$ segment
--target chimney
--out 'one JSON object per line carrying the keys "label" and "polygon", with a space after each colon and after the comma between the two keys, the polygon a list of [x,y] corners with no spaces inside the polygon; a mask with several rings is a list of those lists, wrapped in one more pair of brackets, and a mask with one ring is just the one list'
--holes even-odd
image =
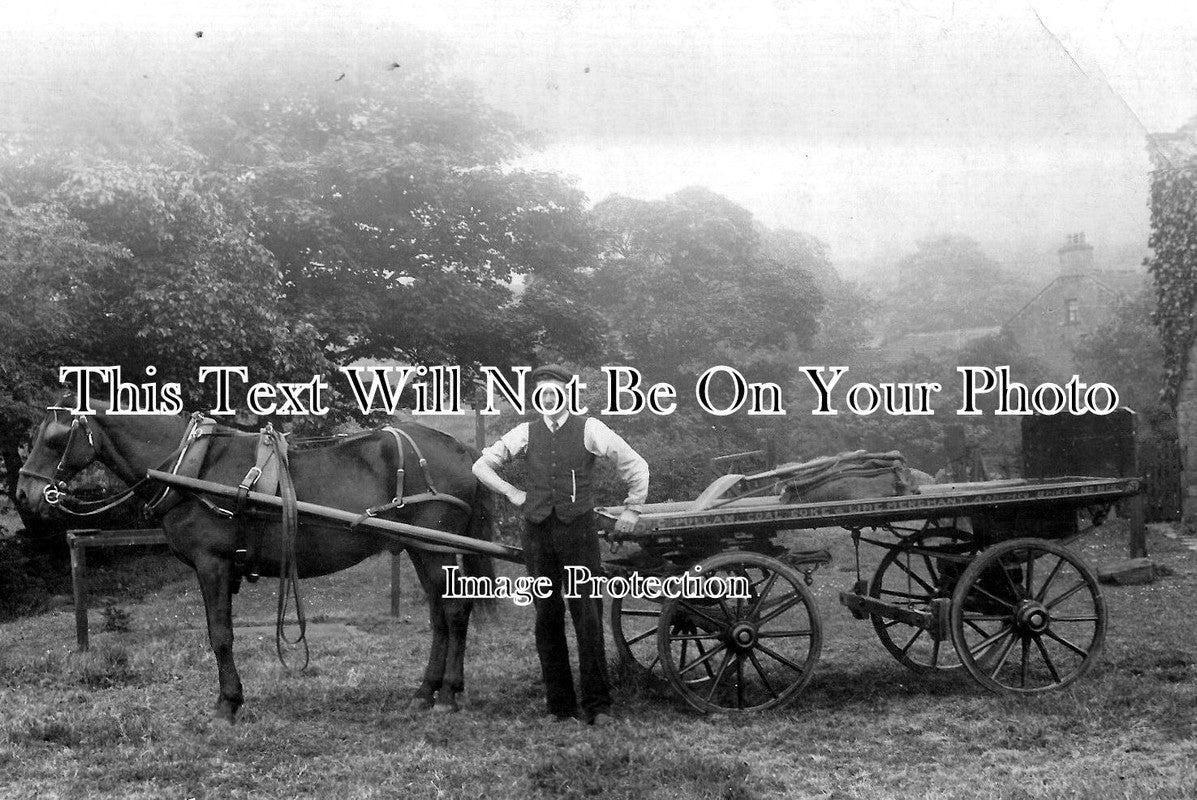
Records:
{"label": "chimney", "polygon": [[1065,245],[1058,250],[1060,261],[1060,275],[1065,276],[1074,276],[1088,273],[1093,269],[1093,247],[1085,242],[1085,234],[1081,232],[1067,235]]}

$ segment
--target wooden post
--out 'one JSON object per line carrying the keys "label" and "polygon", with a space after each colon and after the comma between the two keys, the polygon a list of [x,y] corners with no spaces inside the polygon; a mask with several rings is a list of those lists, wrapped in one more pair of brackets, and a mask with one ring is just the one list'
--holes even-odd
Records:
{"label": "wooden post", "polygon": [[396,617],[401,615],[401,574],[400,570],[402,550],[394,550],[391,554],[391,580],[390,603],[390,612],[391,616]]}
{"label": "wooden post", "polygon": [[88,650],[89,646],[88,616],[86,574],[86,548],[79,542],[74,534],[68,534],[68,541],[70,549],[72,578],[77,642],[77,650],[81,652]]}
{"label": "wooden post", "polygon": [[1144,507],[1144,495],[1141,493],[1125,501],[1125,509],[1130,527],[1128,549],[1130,558],[1142,558],[1147,557],[1145,516]]}
{"label": "wooden post", "polygon": [[485,418],[483,417],[477,404],[474,405],[475,424],[475,439],[476,447],[481,450],[486,447],[486,431]]}
{"label": "wooden post", "polygon": [[110,547],[167,544],[166,537],[161,529],[101,531],[97,529],[77,529],[66,534],[71,556],[72,590],[74,598],[77,644],[77,651],[86,651],[89,647],[87,569],[87,559],[86,552],[88,547]]}
{"label": "wooden post", "polygon": [[[1128,500],[1124,505],[1129,524],[1129,533],[1128,550],[1130,558],[1147,558],[1145,511],[1145,497],[1143,491]],[[1131,413],[1131,431],[1130,440],[1124,459],[1128,463],[1124,469],[1124,477],[1143,477],[1139,460],[1139,449],[1137,445],[1137,418]]]}

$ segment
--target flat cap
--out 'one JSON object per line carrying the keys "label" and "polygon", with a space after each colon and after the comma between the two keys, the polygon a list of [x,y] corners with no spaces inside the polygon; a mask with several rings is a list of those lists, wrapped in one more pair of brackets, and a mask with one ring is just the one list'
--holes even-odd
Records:
{"label": "flat cap", "polygon": [[567,384],[574,377],[574,373],[559,364],[548,364],[537,367],[531,372],[531,378],[534,384],[539,381],[548,380],[557,380]]}

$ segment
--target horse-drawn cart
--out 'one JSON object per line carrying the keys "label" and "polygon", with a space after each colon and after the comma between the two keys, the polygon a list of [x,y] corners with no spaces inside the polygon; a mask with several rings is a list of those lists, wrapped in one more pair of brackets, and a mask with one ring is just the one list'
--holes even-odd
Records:
{"label": "horse-drawn cart", "polygon": [[[615,597],[611,610],[612,634],[621,657],[647,671],[659,669],[682,697],[696,709],[748,711],[780,706],[797,695],[812,677],[822,643],[821,618],[807,587],[828,554],[810,551],[808,531],[834,526],[850,531],[856,548],[857,580],[839,599],[861,620],[870,620],[883,645],[902,664],[921,673],[961,669],[995,692],[1036,692],[1067,685],[1085,672],[1101,649],[1106,623],[1105,603],[1093,572],[1064,544],[1082,532],[1081,515],[1098,525],[1114,502],[1139,492],[1137,479],[1085,478],[912,486],[900,454],[857,454],[821,459],[752,476],[724,476],[692,502],[648,505],[633,532],[605,534],[621,552],[607,562],[608,571],[650,575],[659,581],[700,575],[742,584],[743,592]],[[176,516],[172,547],[199,570],[221,682],[217,713],[231,720],[242,700],[232,660],[229,603],[234,564],[227,543],[239,540],[228,505],[260,511],[259,552],[270,573],[280,576],[279,653],[288,585],[298,608],[297,577],[336,571],[395,544],[412,548],[431,581],[460,555],[467,575],[477,555],[522,562],[521,550],[487,540],[483,507],[457,498],[473,495],[468,453],[428,429],[368,431],[289,459],[299,478],[279,469],[280,495],[255,490],[244,465],[284,451],[275,433],[204,432],[195,419],[71,415],[69,424],[51,407],[20,477],[19,494],[43,511],[59,503],[69,477],[98,457],[132,487],[109,504],[129,500],[145,481],[189,494],[224,498],[225,506],[206,501],[212,515],[192,508]],[[452,706],[461,686],[461,647],[434,645],[417,701]],[[435,593],[429,597],[434,636],[463,642],[468,614]],[[220,456],[203,459],[203,478],[183,475],[193,443],[207,437],[218,443]],[[860,544],[878,545],[885,551],[870,577],[861,575]],[[421,467],[405,487],[403,453],[410,448]],[[454,533],[442,529],[449,509],[467,518]],[[846,475],[849,499],[828,496],[826,490]],[[610,529],[624,508],[598,509]],[[438,461],[435,489],[421,447]],[[302,516],[310,531],[300,547],[295,533]],[[318,535],[342,528],[351,536]],[[153,468],[170,462],[171,472]]]}
{"label": "horse-drawn cart", "polygon": [[[777,472],[720,479],[694,503],[647,504],[634,531],[617,534],[611,525],[623,507],[598,509],[616,554],[607,564],[610,572],[650,574],[659,578],[681,574],[742,578],[748,596],[735,598],[716,595],[615,599],[610,614],[615,646],[625,661],[642,671],[660,671],[686,703],[701,711],[752,711],[780,706],[794,698],[809,682],[820,655],[822,622],[809,589],[813,570],[830,559],[826,551],[811,552],[811,530],[836,526],[850,532],[856,549],[856,581],[839,599],[858,620],[870,620],[882,644],[904,666],[923,673],[963,669],[986,688],[999,692],[1034,693],[1065,686],[1087,671],[1101,650],[1106,624],[1105,602],[1093,571],[1065,544],[1103,520],[1113,502],[1139,492],[1137,479],[1077,477],[925,485],[899,496],[795,503]],[[860,546],[863,542],[885,550],[872,575],[862,575]],[[753,486],[782,491],[780,496],[752,496]]]}
{"label": "horse-drawn cart", "polygon": [[[1114,502],[1139,492],[1137,479],[1079,477],[923,485],[909,495],[798,503],[787,492],[784,471],[751,476],[724,476],[692,502],[648,504],[632,533],[613,530],[623,506],[597,509],[614,552],[605,564],[610,575],[703,578],[696,586],[747,587],[740,596],[701,592],[654,598],[632,594],[611,599],[610,622],[618,655],[637,671],[659,671],[687,703],[699,711],[756,711],[780,706],[792,700],[810,682],[822,648],[822,622],[810,590],[814,571],[831,559],[826,550],[810,550],[811,530],[834,527],[850,531],[856,558],[856,581],[839,599],[857,619],[870,621],[883,646],[903,665],[922,674],[963,669],[982,685],[997,692],[1036,693],[1065,686],[1084,674],[1100,652],[1106,625],[1105,601],[1093,571],[1065,544],[1103,520]],[[354,523],[426,550],[480,554],[520,562],[520,549],[301,502],[297,511],[340,524]],[[233,498],[236,488],[150,470],[149,477],[184,490]],[[870,576],[862,573],[860,544],[875,545],[885,551]],[[280,498],[250,492],[249,501],[266,509],[282,506]],[[773,496],[751,496],[762,488],[774,490]]]}

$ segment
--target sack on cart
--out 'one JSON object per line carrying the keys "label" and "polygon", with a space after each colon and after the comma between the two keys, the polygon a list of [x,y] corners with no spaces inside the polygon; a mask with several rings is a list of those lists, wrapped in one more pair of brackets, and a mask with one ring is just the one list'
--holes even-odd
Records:
{"label": "sack on cart", "polygon": [[884,453],[868,453],[864,449],[778,467],[777,472],[786,472],[781,497],[783,503],[806,503],[892,497],[915,493],[915,482],[902,454],[897,450]]}

